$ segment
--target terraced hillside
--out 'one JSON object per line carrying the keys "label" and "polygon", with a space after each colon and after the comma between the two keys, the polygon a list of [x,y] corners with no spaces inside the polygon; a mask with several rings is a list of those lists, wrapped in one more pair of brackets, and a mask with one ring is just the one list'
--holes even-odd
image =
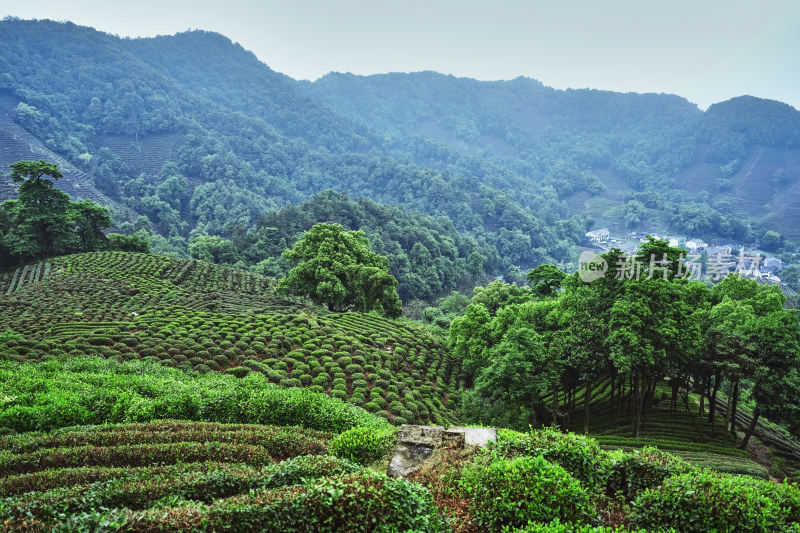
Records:
{"label": "terraced hillside", "polygon": [[[0,144],[3,148],[0,158],[0,175],[5,174],[9,171],[8,165],[21,160],[36,160],[43,159],[57,164],[65,177],[55,183],[57,187],[68,194],[74,199],[89,199],[101,205],[115,208],[124,214],[131,211],[97,190],[91,182],[91,176],[80,170],[45,145],[38,139],[16,123],[10,118],[14,113],[14,108],[19,101],[6,93],[0,92]],[[17,194],[17,185],[8,179],[0,179],[0,201],[15,198]]]}
{"label": "terraced hillside", "polygon": [[354,462],[327,454],[334,434],[292,427],[197,423],[162,422],[76,428],[53,434],[28,434],[1,439],[0,518],[3,530],[26,531],[95,531],[218,530],[307,531],[325,522],[331,530],[352,530],[363,517],[359,512],[363,506],[376,513],[375,524],[390,527],[400,519],[408,526],[423,526],[430,517],[417,508],[418,516],[392,513],[392,507],[424,502],[430,515],[437,514],[431,498],[422,487],[370,472]]}
{"label": "terraced hillside", "polygon": [[0,275],[0,322],[9,330],[0,336],[0,352],[3,358],[18,361],[38,361],[63,354],[90,355],[123,361],[141,359],[189,371],[227,373],[241,378],[252,372],[263,375],[271,382],[287,387],[303,387],[348,401],[395,423],[415,422],[444,424],[454,420],[460,369],[447,350],[423,329],[370,315],[352,313],[330,314],[312,308],[309,303],[276,295],[272,279],[203,262],[123,252],[104,252],[67,256],[22,267]]}
{"label": "terraced hillside", "polygon": [[[726,401],[725,395],[720,395],[717,405],[717,413],[713,423],[709,421],[707,411],[700,417],[698,395],[690,394],[687,403],[681,400],[676,411],[670,409],[671,390],[667,383],[657,385],[655,404],[637,438],[632,437],[632,426],[626,410],[631,392],[626,390],[622,401],[617,397],[615,413],[611,412],[610,395],[610,380],[604,380],[593,389],[590,413],[589,433],[604,449],[638,449],[647,446],[654,446],[679,456],[691,463],[723,472],[766,478],[771,475],[780,477],[785,476],[795,480],[800,472],[800,443],[784,429],[763,419],[759,420],[755,434],[760,445],[769,447],[772,458],[758,457],[761,463],[771,460],[773,464],[772,469],[754,460],[752,448],[748,451],[738,449],[732,436],[726,439],[724,434]],[[571,431],[583,432],[585,421],[583,412],[580,408],[566,425]],[[752,412],[741,404],[737,410],[737,427],[746,428],[752,419]],[[576,393],[575,405],[583,405],[585,390]]]}

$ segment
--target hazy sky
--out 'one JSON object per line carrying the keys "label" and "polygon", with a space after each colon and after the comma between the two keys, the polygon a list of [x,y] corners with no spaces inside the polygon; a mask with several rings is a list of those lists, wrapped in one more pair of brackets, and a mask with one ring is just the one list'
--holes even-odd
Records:
{"label": "hazy sky", "polygon": [[286,0],[282,1],[202,0],[127,0],[123,2],[92,0],[2,0],[0,15],[71,21],[123,36],[150,36],[194,29],[216,30],[250,50],[272,68],[297,79],[315,79],[333,70],[360,74],[430,70],[487,80],[528,76],[555,88],[593,88],[620,91],[676,93],[703,107],[742,94],[782,100],[800,109],[800,0],[492,0],[405,0],[401,2],[374,0]]}

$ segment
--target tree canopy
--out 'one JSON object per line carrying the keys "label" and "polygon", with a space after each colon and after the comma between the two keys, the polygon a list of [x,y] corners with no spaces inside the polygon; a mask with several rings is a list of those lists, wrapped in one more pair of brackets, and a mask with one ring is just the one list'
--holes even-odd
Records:
{"label": "tree canopy", "polygon": [[623,396],[629,399],[626,417],[635,436],[644,426],[654,403],[657,385],[665,382],[672,385],[671,409],[676,410],[680,390],[700,392],[700,414],[713,422],[721,387],[728,386],[729,420],[735,420],[741,382],[746,384],[754,403],[753,422],[741,444],[745,447],[760,415],[765,414],[771,421],[786,423],[797,432],[800,390],[800,325],[796,311],[783,308],[786,300],[779,288],[731,274],[711,289],[679,272],[681,249],[670,247],[667,241],[650,238],[632,258],[615,249],[602,256],[609,265],[625,265],[634,260],[640,267],[636,276],[618,276],[614,268],[595,281],[583,282],[577,273],[566,276],[552,265],[542,265],[528,274],[533,290],[497,281],[477,290],[462,316],[452,319],[448,335],[455,356],[460,360],[466,384],[473,387],[464,397],[464,414],[478,422],[517,426],[550,422],[568,424],[574,410],[575,389],[584,388],[584,429],[588,432],[592,384],[611,379],[608,411],[614,421],[624,408]]}
{"label": "tree canopy", "polygon": [[331,311],[378,311],[389,317],[397,317],[403,312],[397,292],[397,280],[388,273],[388,260],[370,249],[368,240],[362,231],[344,231],[341,225],[321,223],[313,226],[293,248],[285,251],[283,257],[297,265],[278,283],[278,291],[308,296],[316,303],[327,305]]}
{"label": "tree canopy", "polygon": [[89,251],[104,248],[107,244],[103,230],[111,226],[111,218],[107,209],[87,200],[72,202],[69,195],[55,187],[54,181],[63,177],[56,164],[41,161],[20,161],[11,165],[13,182],[20,184],[18,199],[5,201],[0,207],[0,242],[2,246],[2,265],[81,251]]}

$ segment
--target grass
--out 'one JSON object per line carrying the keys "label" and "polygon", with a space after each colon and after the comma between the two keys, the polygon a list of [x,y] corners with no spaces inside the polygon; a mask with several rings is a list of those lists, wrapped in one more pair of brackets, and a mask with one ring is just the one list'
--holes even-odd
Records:
{"label": "grass", "polygon": [[[718,410],[713,425],[708,419],[707,411],[702,418],[699,413],[699,397],[693,393],[689,398],[690,413],[680,398],[677,411],[673,412],[670,407],[671,388],[665,383],[657,385],[655,396],[656,400],[651,413],[646,418],[638,438],[633,436],[633,428],[625,409],[630,392],[625,388],[623,403],[614,417],[611,413],[610,402],[610,380],[606,380],[594,386],[590,411],[589,434],[605,449],[635,450],[648,446],[654,446],[674,454],[694,464],[723,472],[745,474],[761,478],[768,478],[768,467],[749,458],[747,452],[738,449],[734,438],[730,437],[726,443],[723,429],[725,424],[724,409]],[[583,399],[585,390],[576,393],[576,410],[567,428],[573,431],[582,433],[584,428]],[[765,427],[770,427],[773,432],[785,433],[775,426],[764,422]],[[749,421],[743,411],[739,424]],[[720,396],[719,403],[724,403],[724,396]]]}

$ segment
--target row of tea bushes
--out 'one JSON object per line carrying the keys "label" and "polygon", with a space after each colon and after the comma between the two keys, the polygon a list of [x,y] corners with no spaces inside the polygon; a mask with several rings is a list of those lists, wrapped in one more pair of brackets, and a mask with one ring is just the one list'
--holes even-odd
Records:
{"label": "row of tea bushes", "polygon": [[0,276],[0,319],[13,330],[33,334],[44,332],[54,323],[86,320],[107,321],[123,320],[160,309],[184,308],[233,313],[250,313],[274,311],[296,311],[310,308],[301,300],[276,296],[272,279],[230,268],[197,261],[125,252],[96,252],[59,257],[49,261],[21,267]]}
{"label": "row of tea bushes", "polygon": [[161,419],[299,426],[310,429],[340,432],[356,426],[389,427],[385,419],[373,415],[362,409],[329,396],[301,388],[282,388],[269,383],[264,376],[253,372],[243,379],[216,373],[203,374],[185,372],[146,361],[120,362],[89,357],[71,357],[35,363],[0,362],[0,427],[8,431],[45,431],[77,425],[132,422],[148,422]]}
{"label": "row of tea bushes", "polygon": [[0,338],[0,357],[13,361],[40,361],[51,357],[88,355],[121,361],[145,360],[186,371],[226,373],[240,378],[255,372],[280,386],[305,388],[348,401],[395,423],[452,423],[461,388],[460,367],[448,350],[423,329],[375,316],[355,313],[317,314],[300,304],[274,295],[272,280],[237,270],[196,261],[121,252],[102,252],[61,257],[51,261],[50,275],[41,282],[32,282],[0,300],[0,316],[14,334]]}
{"label": "row of tea bushes", "polygon": [[334,434],[289,427],[160,421],[156,422],[67,428],[51,433],[34,433],[0,438],[0,521],[4,530],[23,531],[123,531],[184,530],[188,528],[284,530],[338,531],[369,523],[371,528],[438,531],[445,526],[428,492],[419,485],[366,472],[356,463],[325,453]]}

